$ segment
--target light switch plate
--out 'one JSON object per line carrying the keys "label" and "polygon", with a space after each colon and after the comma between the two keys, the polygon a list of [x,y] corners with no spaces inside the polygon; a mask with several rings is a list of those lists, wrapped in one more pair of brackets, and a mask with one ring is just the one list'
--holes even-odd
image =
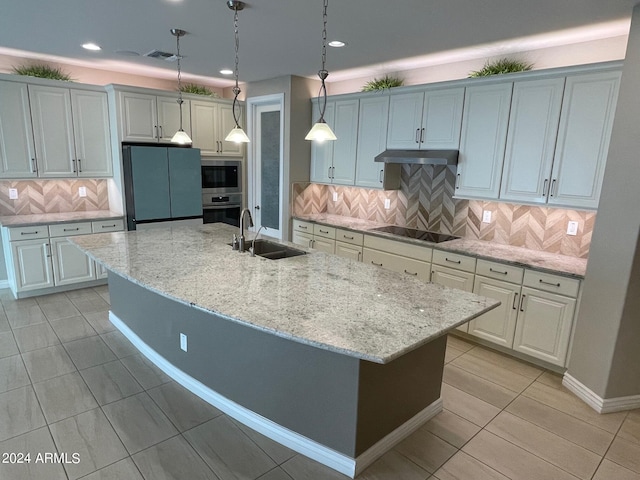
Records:
{"label": "light switch plate", "polygon": [[18,190],[14,188],[10,188],[9,191],[9,199],[15,200],[18,199]]}
{"label": "light switch plate", "polygon": [[78,189],[79,198],[80,197],[86,197],[87,195],[86,191],[86,187],[82,186]]}
{"label": "light switch plate", "polygon": [[488,210],[484,210],[483,213],[483,217],[482,222],[485,223],[491,223],[492,212]]}
{"label": "light switch plate", "polygon": [[187,335],[180,333],[180,348],[184,351],[186,352],[187,350]]}
{"label": "light switch plate", "polygon": [[384,207],[385,209],[389,209],[390,207],[390,199],[388,198],[387,197],[384,201]]}
{"label": "light switch plate", "polygon": [[332,196],[333,202],[338,201],[338,194],[337,192],[333,192]]}
{"label": "light switch plate", "polygon": [[567,230],[567,234],[573,236],[577,235],[578,231],[579,222],[575,221],[569,221],[568,224]]}

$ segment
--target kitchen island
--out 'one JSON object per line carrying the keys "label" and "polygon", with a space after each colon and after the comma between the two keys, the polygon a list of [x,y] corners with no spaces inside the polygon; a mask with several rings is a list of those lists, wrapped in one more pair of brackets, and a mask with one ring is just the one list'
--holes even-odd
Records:
{"label": "kitchen island", "polygon": [[497,301],[423,282],[413,278],[319,252],[274,261],[233,251],[228,244],[237,228],[222,224],[84,236],[70,240],[109,269],[110,319],[149,359],[187,388],[238,420],[279,442],[352,477],[442,409],[440,390],[446,342],[446,332],[499,305]]}

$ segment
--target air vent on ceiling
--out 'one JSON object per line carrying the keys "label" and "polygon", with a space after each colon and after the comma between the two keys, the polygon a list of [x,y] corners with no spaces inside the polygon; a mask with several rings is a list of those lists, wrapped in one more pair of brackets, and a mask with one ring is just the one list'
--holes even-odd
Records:
{"label": "air vent on ceiling", "polygon": [[177,55],[176,55],[172,53],[164,52],[156,49],[144,54],[144,56],[152,58],[156,58],[170,62],[173,62],[177,60]]}

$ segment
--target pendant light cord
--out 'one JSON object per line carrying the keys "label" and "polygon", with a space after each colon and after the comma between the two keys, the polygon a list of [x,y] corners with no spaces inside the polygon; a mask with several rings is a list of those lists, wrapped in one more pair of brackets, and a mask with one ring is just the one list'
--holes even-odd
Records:
{"label": "pendant light cord", "polygon": [[183,131],[183,127],[182,108],[183,103],[181,83],[181,65],[180,42],[180,34],[176,34],[177,46],[177,59],[178,81],[179,98],[178,100],[180,115],[180,122],[179,131]]}
{"label": "pendant light cord", "polygon": [[[318,96],[320,111],[320,117],[318,121],[319,123],[323,123],[327,100],[327,95],[325,83],[325,80],[328,76],[328,72],[325,67],[326,61],[327,26],[327,16],[328,0],[324,0],[323,13],[322,49],[322,65],[321,69],[318,73],[318,75],[321,80],[321,85]],[[322,104],[320,107],[320,99],[322,96]]]}
{"label": "pendant light cord", "polygon": [[238,8],[237,5],[234,9],[234,23],[235,45],[235,87],[233,88],[234,98],[232,106],[232,112],[236,127],[240,128],[239,125],[238,115],[236,114],[236,110],[239,109],[238,96],[241,91],[238,85],[239,74],[239,70],[238,66],[239,62],[239,57],[238,53],[239,49],[239,41],[238,18]]}

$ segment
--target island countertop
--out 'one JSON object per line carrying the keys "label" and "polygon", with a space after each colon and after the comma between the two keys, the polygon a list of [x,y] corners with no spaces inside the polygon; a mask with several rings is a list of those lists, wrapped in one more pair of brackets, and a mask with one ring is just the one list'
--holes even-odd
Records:
{"label": "island countertop", "polygon": [[72,237],[68,239],[113,272],[166,297],[285,338],[376,363],[387,363],[442,335],[452,329],[499,305],[495,300],[421,281],[414,278],[320,252],[307,250],[308,254],[279,260],[272,260],[233,251],[228,244],[237,228],[222,224],[209,224],[195,227],[172,227],[143,231],[110,233]]}

